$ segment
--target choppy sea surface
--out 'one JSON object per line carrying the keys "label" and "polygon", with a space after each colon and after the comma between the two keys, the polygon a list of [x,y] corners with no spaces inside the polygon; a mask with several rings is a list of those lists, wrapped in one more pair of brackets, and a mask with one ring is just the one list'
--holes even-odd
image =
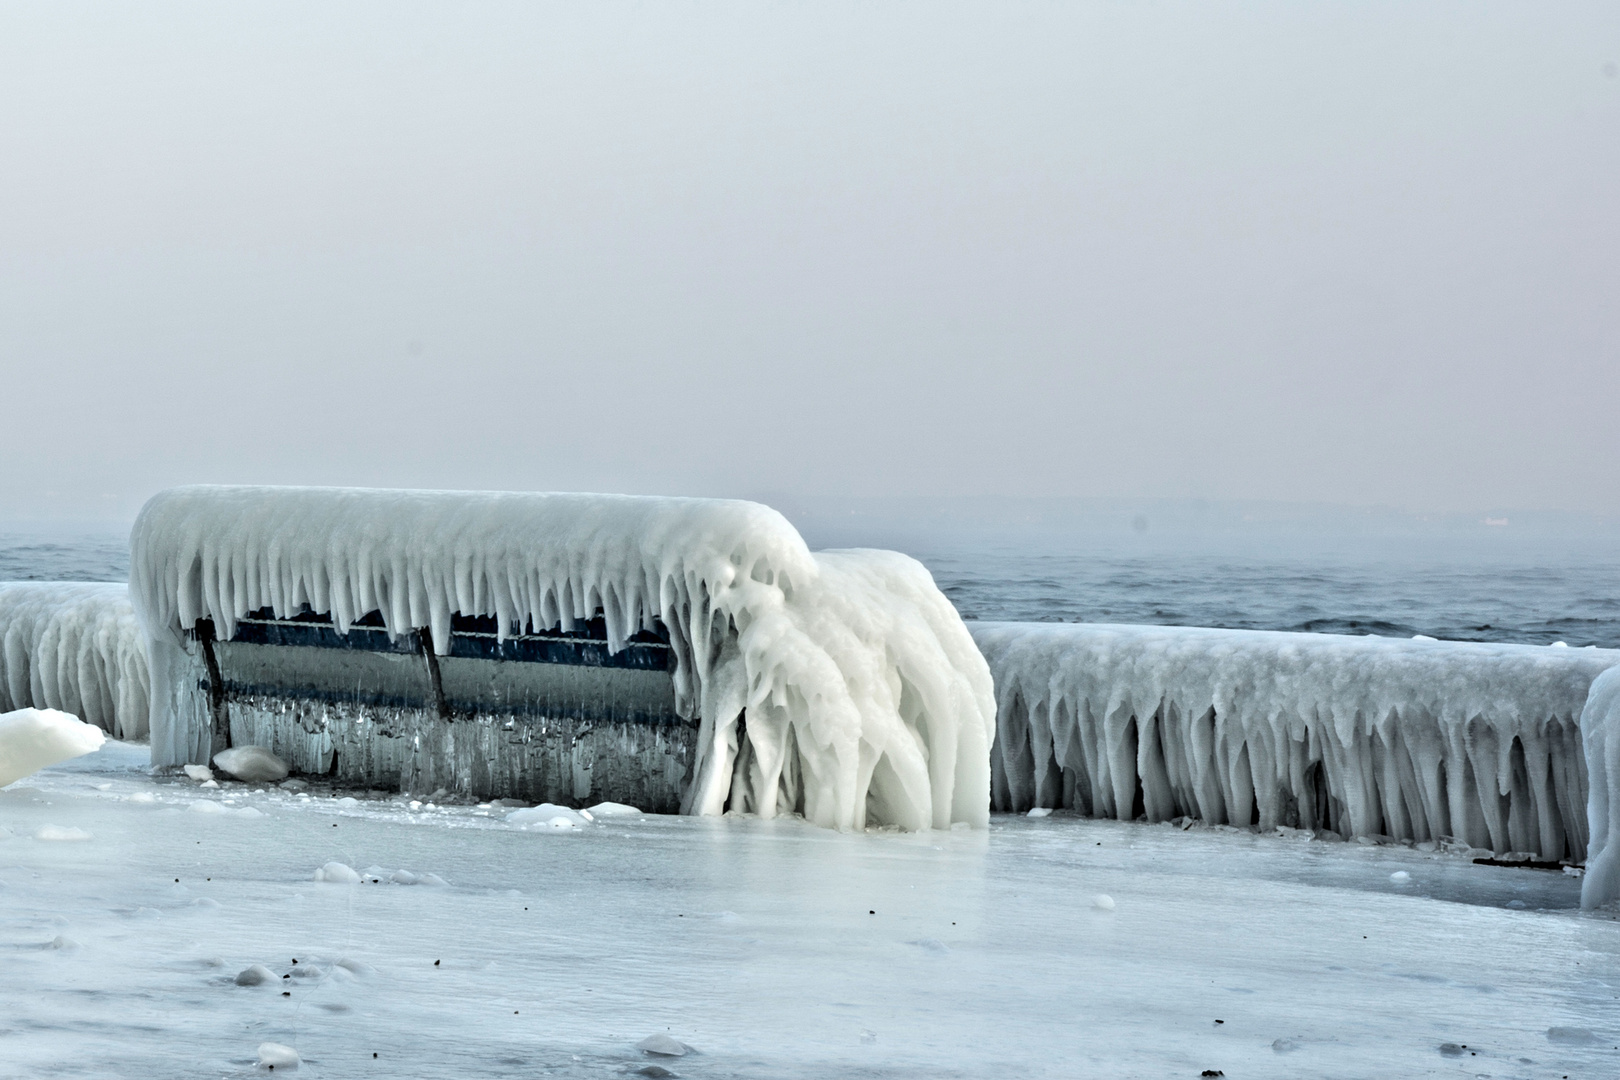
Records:
{"label": "choppy sea surface", "polygon": [[[985,533],[870,537],[811,527],[803,529],[812,546],[892,545],[920,558],[965,618],[988,620],[1099,622],[1219,627],[1394,636],[1426,635],[1444,639],[1620,648],[1620,545],[1600,537],[1575,540],[1438,535],[1371,538],[1248,536],[989,535]],[[127,539],[118,533],[0,533],[0,580],[128,580]]]}

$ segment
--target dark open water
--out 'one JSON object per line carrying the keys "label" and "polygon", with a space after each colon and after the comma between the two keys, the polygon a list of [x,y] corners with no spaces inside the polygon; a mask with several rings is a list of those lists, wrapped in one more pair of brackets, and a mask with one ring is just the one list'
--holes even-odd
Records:
{"label": "dark open water", "polygon": [[[1620,648],[1620,547],[1601,538],[1577,541],[1443,536],[1350,539],[1207,536],[1032,535],[1014,538],[974,535],[853,536],[813,527],[803,529],[814,547],[872,543],[898,547],[920,558],[966,619],[1113,622],[1409,636],[1420,633],[1447,640],[1498,641]],[[128,580],[126,537],[116,534],[0,534],[0,580]]]}

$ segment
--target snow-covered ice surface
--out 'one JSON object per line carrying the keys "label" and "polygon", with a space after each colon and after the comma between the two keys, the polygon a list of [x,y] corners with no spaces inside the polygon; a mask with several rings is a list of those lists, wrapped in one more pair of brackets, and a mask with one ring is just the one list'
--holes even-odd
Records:
{"label": "snow-covered ice surface", "polygon": [[201,763],[208,753],[207,715],[180,703],[196,683],[185,674],[182,632],[206,617],[229,639],[240,617],[266,606],[287,617],[306,608],[331,615],[339,633],[374,610],[392,635],[427,627],[438,653],[449,651],[452,614],[494,616],[500,638],[527,627],[572,629],[601,610],[610,651],[622,649],[631,634],[663,625],[672,643],[676,712],[701,724],[693,776],[682,809],[702,815],[743,808],[765,816],[796,811],[820,825],[850,829],[872,822],[915,828],[985,822],[994,702],[988,671],[961,620],[920,563],[892,551],[811,552],[784,517],[764,505],[741,501],[601,495],[203,486],[161,491],[142,508],[131,536],[131,593],[153,667],[152,745],[155,764]]}
{"label": "snow-covered ice surface", "polygon": [[[1462,855],[1205,828],[997,815],[987,830],[839,833],[791,819],[624,816],[555,831],[507,825],[508,806],[447,806],[310,786],[307,791],[147,776],[145,747],[115,743],[0,792],[0,1075],[217,1077],[254,1074],[263,1043],[291,1047],[308,1077],[630,1076],[653,1063],[682,1077],[1195,1077],[1208,1068],[1232,1077],[1602,1077],[1620,1073],[1620,921],[1578,912],[1579,881],[1560,873],[1478,866]],[[653,1058],[636,1046],[656,1034],[692,1048],[685,1056]],[[91,834],[76,844],[33,839],[45,825]],[[258,810],[259,816],[187,813],[199,801]],[[328,862],[354,869],[357,883],[314,880]],[[442,887],[395,883],[397,870],[442,877]],[[237,985],[254,964],[273,974],[269,985]]]}
{"label": "snow-covered ice surface", "polygon": [[149,711],[146,649],[135,623],[127,586],[113,583],[0,581],[0,712],[27,707],[60,709],[98,726],[120,739],[145,738]]}
{"label": "snow-covered ice surface", "polygon": [[1620,651],[1195,628],[1074,624],[971,623],[971,629],[993,672],[1000,706],[992,769],[996,807],[1068,806],[1101,816],[1147,816],[1151,822],[1188,814],[1208,822],[1335,829],[1347,836],[1386,836],[1424,841],[1452,837],[1499,852],[1536,852],[1544,859],[1583,858],[1587,839],[1586,789],[1579,722],[1592,681],[1620,661]]}

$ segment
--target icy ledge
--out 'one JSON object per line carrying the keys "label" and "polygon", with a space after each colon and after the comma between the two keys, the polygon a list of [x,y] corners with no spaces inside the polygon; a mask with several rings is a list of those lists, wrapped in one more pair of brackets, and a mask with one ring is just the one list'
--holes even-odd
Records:
{"label": "icy ledge", "polygon": [[127,587],[123,584],[0,582],[0,712],[29,707],[62,710],[97,726],[119,739],[133,740],[146,738],[149,712],[147,657],[135,624]]}
{"label": "icy ledge", "polygon": [[[1529,851],[1548,859],[1583,858],[1587,845],[1586,777],[1580,735],[1582,709],[1595,677],[1620,662],[1617,651],[1167,627],[975,623],[969,628],[991,667],[998,694],[998,735],[992,757],[993,804],[999,809],[1071,807],[1091,815],[1165,820],[1186,814],[1213,823],[1330,829],[1347,836],[1384,836],[1421,841],[1448,835],[1498,852]],[[1606,775],[1620,777],[1620,757]],[[1607,788],[1594,776],[1593,793]]]}
{"label": "icy ledge", "polygon": [[132,533],[132,600],[148,641],[153,673],[152,739],[154,763],[200,762],[207,754],[207,733],[180,719],[168,674],[180,651],[182,630],[207,617],[229,638],[239,617],[266,605],[287,616],[306,606],[332,615],[339,630],[376,609],[393,635],[429,627],[436,650],[448,650],[451,614],[494,616],[502,637],[525,626],[571,628],[602,610],[612,651],[638,630],[662,622],[672,638],[677,712],[700,723],[698,757],[683,809],[695,813],[799,811],[816,824],[843,829],[882,824],[913,828],[987,822],[989,743],[994,731],[994,701],[988,670],[959,617],[920,564],[897,553],[874,551],[810,552],[786,518],[762,505],[737,501],[593,495],[190,486],[159,493],[142,509]]}

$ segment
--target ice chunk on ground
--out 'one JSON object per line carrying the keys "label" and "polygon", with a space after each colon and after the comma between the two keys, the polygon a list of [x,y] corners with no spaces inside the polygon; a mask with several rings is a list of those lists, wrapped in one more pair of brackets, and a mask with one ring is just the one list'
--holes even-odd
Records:
{"label": "ice chunk on ground", "polygon": [[205,758],[211,734],[207,716],[181,707],[178,675],[191,647],[183,633],[205,617],[228,639],[246,613],[265,607],[289,617],[307,609],[330,615],[339,634],[375,610],[392,636],[425,628],[440,655],[450,648],[452,614],[493,616],[501,640],[527,626],[570,630],[601,612],[610,651],[617,652],[640,630],[665,630],[671,638],[676,712],[699,725],[696,755],[682,809],[689,813],[801,813],[814,824],[845,829],[888,824],[910,829],[987,824],[994,697],[989,672],[959,616],[920,563],[900,553],[873,551],[812,552],[777,511],[749,502],[595,495],[190,486],[159,493],[143,507],[131,536],[131,595],[153,665],[153,762],[172,765]]}
{"label": "ice chunk on ground", "polygon": [[557,829],[565,829],[582,827],[588,823],[583,816],[573,809],[550,803],[543,803],[534,807],[518,810],[508,814],[504,820],[511,825],[530,826],[537,825]]}
{"label": "ice chunk on ground", "polygon": [[665,1034],[659,1033],[648,1036],[636,1044],[636,1048],[646,1053],[669,1057],[685,1056],[691,1049],[683,1043]]}
{"label": "ice chunk on ground", "polygon": [[79,942],[63,935],[58,935],[46,946],[48,950],[70,952],[76,951],[81,947]]}
{"label": "ice chunk on ground", "polygon": [[76,842],[92,840],[92,834],[77,827],[71,826],[44,825],[34,832],[35,840]]}
{"label": "ice chunk on ground", "polygon": [[643,816],[643,812],[639,808],[622,803],[606,801],[587,808],[590,814],[598,818]]}
{"label": "ice chunk on ground", "polygon": [[0,788],[46,767],[92,752],[100,748],[106,739],[102,730],[63,712],[53,709],[23,708],[0,715]]}
{"label": "ice chunk on ground", "polygon": [[239,780],[250,782],[274,782],[282,780],[288,776],[288,766],[267,748],[256,746],[242,746],[224,750],[214,756],[214,763],[222,770]]}
{"label": "ice chunk on ground", "polygon": [[1027,813],[1027,817],[1032,818],[1042,818],[1050,816],[1052,812],[1051,808],[1043,807],[1036,807],[1030,809]]}
{"label": "ice chunk on ground", "polygon": [[314,881],[343,884],[358,884],[361,880],[361,875],[345,864],[334,861],[325,864],[314,872]]}
{"label": "ice chunk on ground", "polygon": [[1547,1039],[1554,1044],[1571,1046],[1582,1045],[1590,1045],[1597,1042],[1597,1037],[1591,1030],[1579,1027],[1565,1026],[1555,1026],[1547,1029],[1546,1034]]}
{"label": "ice chunk on ground", "polygon": [[254,964],[238,973],[234,980],[235,984],[241,986],[257,986],[280,981],[276,975],[267,967],[261,964]]}
{"label": "ice chunk on ground", "polygon": [[1115,902],[1111,896],[1104,894],[1097,894],[1092,901],[1092,907],[1097,910],[1102,911],[1113,911],[1117,908]]}
{"label": "ice chunk on ground", "polygon": [[1620,663],[1617,650],[1553,650],[1532,646],[1175,627],[1057,624],[975,623],[969,627],[991,667],[999,700],[998,735],[992,754],[993,802],[1001,810],[1057,805],[1100,817],[1132,817],[1139,792],[1149,822],[1189,815],[1212,824],[1256,825],[1266,833],[1281,825],[1419,841],[1451,836],[1496,852],[1534,849],[1546,860],[1584,855],[1588,828],[1580,737],[1592,738],[1592,725],[1580,719],[1595,678]]}
{"label": "ice chunk on ground", "polygon": [[1411,876],[1409,872],[1405,871],[1397,871],[1390,874],[1390,881],[1398,885],[1405,884],[1411,882]]}
{"label": "ice chunk on ground", "polygon": [[265,1042],[258,1045],[257,1052],[260,1065],[269,1068],[297,1069],[300,1065],[301,1060],[296,1050],[283,1044],[272,1042]]}
{"label": "ice chunk on ground", "polygon": [[135,740],[146,738],[149,712],[147,654],[135,621],[126,585],[113,583],[52,582],[0,582],[0,712],[27,707],[58,709],[77,716],[120,739]]}
{"label": "ice chunk on ground", "polygon": [[186,776],[200,783],[214,779],[213,771],[207,765],[187,764],[182,768]]}

